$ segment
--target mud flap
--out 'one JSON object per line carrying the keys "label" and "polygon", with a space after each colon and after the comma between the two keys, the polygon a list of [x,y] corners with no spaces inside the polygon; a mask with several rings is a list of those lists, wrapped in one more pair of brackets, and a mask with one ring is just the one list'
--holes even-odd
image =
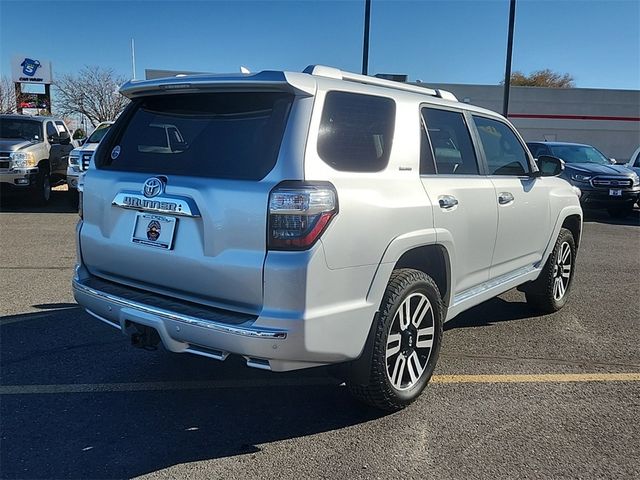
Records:
{"label": "mud flap", "polygon": [[368,385],[370,380],[370,376],[373,354],[373,347],[375,334],[377,327],[379,312],[376,312],[368,334],[366,343],[362,353],[356,360],[338,366],[341,370],[342,378],[349,383],[360,385]]}

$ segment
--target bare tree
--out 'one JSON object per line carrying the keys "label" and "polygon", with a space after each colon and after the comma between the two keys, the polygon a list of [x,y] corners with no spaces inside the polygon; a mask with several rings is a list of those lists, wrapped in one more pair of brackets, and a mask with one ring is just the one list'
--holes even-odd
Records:
{"label": "bare tree", "polygon": [[548,69],[535,71],[528,75],[525,74],[520,71],[516,71],[511,74],[510,85],[513,86],[532,86],[539,87],[562,88],[573,88],[575,85],[573,76],[567,73],[561,74]]}
{"label": "bare tree", "polygon": [[15,85],[8,76],[2,76],[0,79],[0,113],[16,113],[16,104]]}
{"label": "bare tree", "polygon": [[127,78],[116,75],[113,69],[96,66],[86,66],[76,75],[66,74],[61,76],[55,83],[55,104],[59,114],[67,115],[80,114],[88,118],[95,128],[100,122],[114,120],[123,110],[130,100],[118,93],[117,89]]}

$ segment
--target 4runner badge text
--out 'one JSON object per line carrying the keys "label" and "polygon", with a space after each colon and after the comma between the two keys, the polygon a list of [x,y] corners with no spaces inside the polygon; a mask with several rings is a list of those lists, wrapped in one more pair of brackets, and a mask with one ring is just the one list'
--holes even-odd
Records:
{"label": "4runner badge text", "polygon": [[138,197],[130,196],[126,196],[123,198],[123,202],[126,206],[136,208],[147,210],[155,211],[168,212],[179,212],[179,208],[177,203],[165,201],[143,199]]}

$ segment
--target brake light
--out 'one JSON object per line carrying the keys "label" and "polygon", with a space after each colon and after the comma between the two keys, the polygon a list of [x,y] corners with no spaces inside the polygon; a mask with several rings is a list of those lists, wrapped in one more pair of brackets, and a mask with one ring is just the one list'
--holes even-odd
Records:
{"label": "brake light", "polygon": [[288,182],[277,187],[271,192],[269,202],[268,237],[268,248],[272,250],[306,250],[314,244],[324,231],[331,220],[338,212],[337,194],[333,186],[329,184],[312,184],[300,182]]}

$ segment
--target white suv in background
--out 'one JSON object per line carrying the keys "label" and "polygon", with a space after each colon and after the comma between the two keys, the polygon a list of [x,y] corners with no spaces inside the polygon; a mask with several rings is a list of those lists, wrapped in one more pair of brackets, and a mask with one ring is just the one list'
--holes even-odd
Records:
{"label": "white suv in background", "polygon": [[540,312],[553,312],[563,307],[571,290],[583,216],[576,193],[567,182],[556,177],[563,168],[558,158],[541,156],[537,166],[519,134],[507,120],[493,112],[456,101],[451,93],[348,73],[330,67],[310,66],[302,73],[267,71],[255,74],[203,75],[130,82],[120,89],[132,102],[103,139],[85,176],[82,218],[77,227],[78,262],[73,281],[74,297],[91,315],[130,336],[134,346],[162,344],[172,352],[187,352],[223,361],[230,353],[245,357],[248,366],[280,372],[335,363],[355,396],[381,409],[394,410],[406,406],[420,394],[432,375],[441,345],[444,321],[515,286],[526,292],[527,301]]}
{"label": "white suv in background", "polygon": [[101,122],[81,146],[72,150],[69,155],[69,163],[67,169],[67,181],[69,192],[77,189],[80,175],[88,169],[91,158],[99,143],[114,122]]}

